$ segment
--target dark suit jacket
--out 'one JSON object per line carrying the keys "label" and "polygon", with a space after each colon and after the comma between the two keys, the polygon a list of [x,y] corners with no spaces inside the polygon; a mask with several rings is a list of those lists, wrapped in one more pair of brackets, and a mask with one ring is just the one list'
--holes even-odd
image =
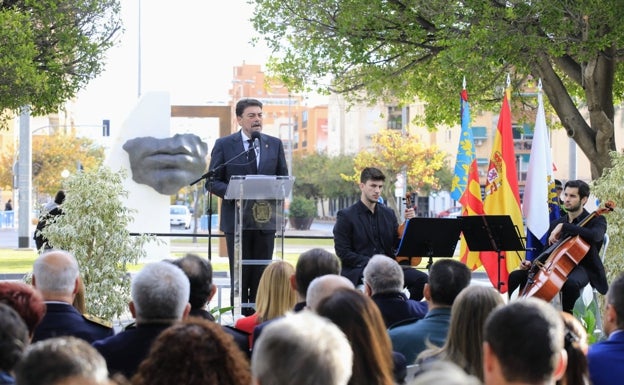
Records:
{"label": "dark suit jacket", "polygon": [[[591,284],[600,294],[606,294],[608,287],[607,279],[603,264],[599,255],[599,251],[602,245],[607,226],[606,219],[601,215],[595,217],[582,227],[575,224],[568,223],[568,216],[566,215],[551,223],[548,234],[550,234],[554,228],[559,223],[563,223],[562,231],[563,235],[573,236],[578,235],[584,240],[589,243],[591,247],[578,266],[583,266],[587,272]],[[590,214],[584,209],[583,213],[577,218],[575,222],[579,222]]]}
{"label": "dark suit jacket", "polygon": [[86,318],[71,305],[66,303],[48,302],[46,305],[46,313],[40,324],[36,328],[33,336],[32,343],[49,338],[60,336],[73,336],[84,340],[90,343],[96,340],[105,338],[114,334],[112,328]]}
{"label": "dark suit jacket", "polygon": [[[215,175],[211,186],[209,179],[206,183],[206,189],[223,199],[232,175],[248,175],[252,174],[267,175],[288,176],[288,170],[282,140],[268,135],[261,134],[259,155],[260,159],[256,172],[244,155],[232,161],[232,163],[220,169]],[[217,167],[234,158],[245,150],[240,130],[235,133],[217,140],[212,151],[209,170],[213,170]],[[220,223],[220,230],[226,233],[234,233],[235,202],[231,200],[223,200],[221,208]]]}
{"label": "dark suit jacket", "polygon": [[97,349],[106,361],[108,369],[110,374],[120,373],[129,379],[135,374],[140,364],[147,356],[153,342],[170,324],[148,324],[144,325],[138,325],[134,328],[129,328],[113,336],[93,342],[92,346]]}
{"label": "dark suit jacket", "polygon": [[371,298],[376,304],[380,311],[387,329],[388,328],[395,324],[409,319],[414,320],[422,319],[426,314],[428,310],[428,303],[423,301],[417,301],[410,299],[403,293],[381,293],[372,295]]}
{"label": "dark suit jacket", "polygon": [[335,250],[342,263],[341,274],[349,279],[357,286],[360,282],[363,270],[371,257],[376,254],[382,254],[393,257],[400,238],[397,231],[399,223],[393,210],[383,205],[377,204],[376,208],[378,217],[380,240],[382,249],[376,251],[372,242],[373,236],[369,222],[369,210],[360,200],[353,205],[345,209],[338,211],[335,225],[333,229]]}
{"label": "dark suit jacket", "polygon": [[616,384],[620,383],[624,377],[624,331],[619,331],[609,337],[608,340],[596,343],[591,345],[588,352],[588,362],[590,378],[593,385],[599,385]]}

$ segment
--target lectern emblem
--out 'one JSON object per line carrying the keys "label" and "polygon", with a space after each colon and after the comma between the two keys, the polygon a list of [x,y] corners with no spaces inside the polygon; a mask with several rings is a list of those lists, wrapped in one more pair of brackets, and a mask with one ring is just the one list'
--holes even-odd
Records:
{"label": "lectern emblem", "polygon": [[255,222],[260,223],[267,223],[270,221],[272,212],[272,206],[266,201],[255,201],[252,208],[253,216]]}

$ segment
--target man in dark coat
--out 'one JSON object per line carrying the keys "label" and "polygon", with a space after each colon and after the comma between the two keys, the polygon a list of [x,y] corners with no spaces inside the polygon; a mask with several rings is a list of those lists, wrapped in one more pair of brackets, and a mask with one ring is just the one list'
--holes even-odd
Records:
{"label": "man in dark coat", "polygon": [[73,336],[83,339],[88,342],[107,337],[114,333],[110,323],[90,316],[81,314],[72,304],[79,287],[79,276],[78,265],[75,259],[70,253],[60,250],[54,250],[43,253],[34,263],[32,283],[41,293],[46,303],[46,313],[40,324],[35,329],[32,340],[33,343],[42,340],[58,336]]}
{"label": "man in dark coat", "polygon": [[111,337],[96,341],[92,344],[106,360],[108,369],[111,375],[121,373],[127,378],[131,378],[137,370],[140,364],[148,354],[152,344],[159,334],[174,323],[187,317],[190,310],[189,298],[190,286],[188,279],[181,269],[168,262],[147,263],[133,278],[131,286],[131,294],[132,300],[129,305],[130,311],[136,321],[136,327],[127,329]]}
{"label": "man in dark coat", "polygon": [[[263,120],[262,103],[255,99],[240,99],[236,106],[236,117],[241,130],[231,135],[216,140],[212,153],[209,170],[215,171],[214,177],[208,179],[205,186],[207,190],[223,199],[232,176],[263,175],[288,176],[288,170],[285,158],[283,145],[280,139],[261,133]],[[242,246],[242,259],[271,260],[273,255],[275,234],[275,227],[263,229],[251,229],[243,231]],[[233,268],[235,224],[235,200],[223,200],[220,215],[220,230],[225,233],[230,270],[231,287],[234,287],[234,273]],[[241,281],[241,303],[255,303],[257,287],[265,265],[244,266]],[[246,307],[242,310],[245,315],[252,314],[254,309]],[[250,205],[264,207],[265,202],[252,201]],[[252,210],[248,210],[245,218],[249,219]],[[259,135],[258,142],[254,143],[253,137]],[[233,296],[231,300],[233,305]]]}
{"label": "man in dark coat", "polygon": [[[564,207],[567,214],[552,222],[548,232],[548,241],[550,245],[577,235],[591,246],[589,250],[576,267],[572,269],[561,289],[562,310],[571,314],[576,301],[579,297],[582,289],[589,283],[601,294],[607,294],[608,284],[604,267],[599,255],[599,251],[602,246],[607,226],[606,219],[601,215],[596,216],[584,225],[580,225],[590,214],[584,207],[590,195],[590,189],[588,184],[580,180],[571,180],[566,183],[564,189]],[[519,269],[512,272],[509,276],[509,290],[510,296],[517,287],[523,288],[527,281],[532,262],[524,260]],[[542,261],[547,258],[548,254],[540,256]]]}
{"label": "man in dark coat", "polygon": [[[364,268],[372,256],[376,254],[381,254],[394,257],[400,240],[398,233],[398,221],[393,210],[378,202],[386,176],[378,169],[369,167],[361,172],[360,182],[361,198],[357,203],[337,213],[337,219],[333,229],[335,250],[342,263],[341,275],[350,279],[356,287],[362,284],[362,275]],[[428,274],[408,266],[404,266],[404,280],[412,299],[421,300],[423,296],[423,290]],[[410,208],[405,210],[405,217],[409,219],[415,216],[414,209]]]}

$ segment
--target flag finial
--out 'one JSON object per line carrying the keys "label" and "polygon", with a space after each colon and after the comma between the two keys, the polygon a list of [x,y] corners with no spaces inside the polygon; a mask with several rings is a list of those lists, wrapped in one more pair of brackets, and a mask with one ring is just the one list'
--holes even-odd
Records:
{"label": "flag finial", "polygon": [[537,85],[538,91],[540,91],[541,93],[542,89],[542,81],[540,77],[538,81],[538,87]]}

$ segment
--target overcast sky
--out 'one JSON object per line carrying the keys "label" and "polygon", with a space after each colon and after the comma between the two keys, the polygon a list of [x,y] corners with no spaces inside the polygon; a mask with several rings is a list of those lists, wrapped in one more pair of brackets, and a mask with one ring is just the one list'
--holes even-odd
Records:
{"label": "overcast sky", "polygon": [[[254,33],[250,20],[253,8],[243,0],[212,1],[200,0],[141,0],[141,94],[151,91],[170,91],[172,104],[204,104],[216,101],[227,101],[234,66],[244,64],[264,64],[270,54],[265,46],[254,47],[249,43]],[[76,125],[100,124],[103,119],[110,119],[112,126],[118,126],[136,103],[139,89],[138,82],[139,0],[121,0],[123,21],[125,30],[118,45],[109,51],[105,72],[91,82],[85,90],[79,93],[75,107]]]}

